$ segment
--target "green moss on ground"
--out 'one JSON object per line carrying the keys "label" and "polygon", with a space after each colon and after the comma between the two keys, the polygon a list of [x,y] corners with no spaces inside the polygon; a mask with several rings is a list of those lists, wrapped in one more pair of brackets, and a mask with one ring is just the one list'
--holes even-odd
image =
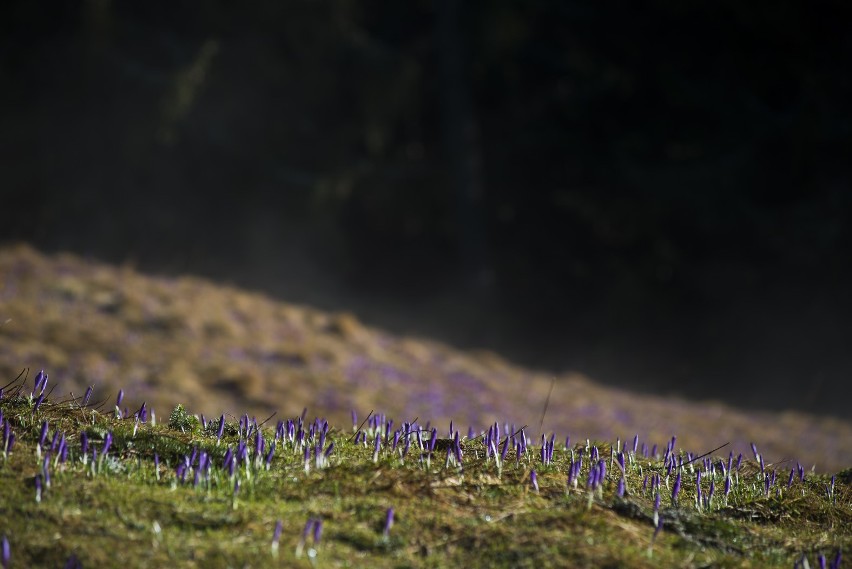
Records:
{"label": "green moss on ground", "polygon": [[[279,439],[268,469],[263,458],[253,459],[257,437],[251,432],[247,438],[248,464],[240,464],[232,477],[221,465],[227,449],[237,449],[246,426],[229,419],[222,440],[217,440],[217,428],[202,429],[195,417],[177,409],[168,425],[153,425],[81,407],[77,401],[42,402],[37,410],[26,390],[16,394],[13,384],[0,401],[0,409],[17,441],[0,464],[0,533],[9,539],[13,567],[62,565],[74,554],[84,566],[177,567],[363,567],[569,567],[791,567],[805,553],[813,567],[820,552],[831,560],[838,550],[852,549],[852,497],[848,475],[838,475],[831,490],[831,476],[807,473],[803,483],[797,476],[788,489],[789,463],[766,467],[764,475],[754,461],[744,461],[725,504],[723,474],[705,474],[701,489],[707,494],[711,477],[717,490],[708,508],[696,506],[696,463],[682,468],[684,482],[676,508],[671,502],[673,480],[660,460],[627,456],[625,496],[616,496],[621,470],[610,459],[611,442],[596,445],[609,470],[601,491],[588,490],[589,460],[585,458],[576,488],[566,482],[571,460],[589,452],[585,445],[555,449],[552,465],[542,466],[539,446],[530,446],[520,458],[510,451],[502,468],[486,456],[483,438],[462,442],[462,465],[448,464],[444,441],[426,466],[414,435],[408,455],[383,445],[374,462],[374,429],[364,426],[368,442],[355,444],[352,429],[329,428],[324,447],[334,444],[327,463],[318,468],[313,454],[306,470],[302,444]],[[36,502],[36,476],[44,477],[44,455],[37,449],[42,423],[48,421],[47,448],[56,432],[67,437],[67,461],[59,463],[58,449],[49,454],[50,485]],[[187,469],[185,483],[179,480],[175,469],[194,449],[212,456],[212,465],[194,486],[195,468]],[[654,537],[654,494],[642,485],[646,475],[660,474],[662,530]],[[91,447],[101,450],[109,433],[113,440],[108,456],[95,463],[81,457],[81,436],[85,432]],[[309,519],[322,519],[322,536],[316,545],[309,536],[297,558],[302,533]],[[276,438],[272,420],[260,428],[266,447]],[[393,507],[396,517],[387,537],[383,533],[387,509]],[[277,520],[283,522],[278,552],[271,546]],[[777,478],[767,495],[764,479],[777,467]],[[529,484],[532,469],[537,470],[538,492]],[[312,449],[319,441],[305,434]]]}

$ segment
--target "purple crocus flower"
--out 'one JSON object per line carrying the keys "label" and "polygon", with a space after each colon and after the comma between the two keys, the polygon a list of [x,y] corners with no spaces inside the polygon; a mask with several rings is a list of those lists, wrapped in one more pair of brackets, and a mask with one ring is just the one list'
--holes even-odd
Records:
{"label": "purple crocus flower", "polygon": [[389,507],[386,512],[386,516],[383,534],[384,539],[388,539],[390,531],[394,521],[394,507]]}
{"label": "purple crocus flower", "polygon": [[677,504],[677,498],[681,488],[681,474],[682,473],[678,472],[673,488],[672,493],[672,504],[675,505]]}
{"label": "purple crocus flower", "polygon": [[593,490],[597,487],[598,483],[598,476],[599,472],[597,467],[593,466],[589,468],[589,473],[587,481],[587,486]]}
{"label": "purple crocus flower", "polygon": [[535,490],[537,494],[539,492],[539,488],[537,480],[537,475],[535,470],[532,470],[530,476],[530,480],[532,486]]}
{"label": "purple crocus flower", "polygon": [[329,445],[325,451],[324,456],[325,459],[327,460],[333,451],[334,447],[334,442],[332,441]]}
{"label": "purple crocus flower", "polygon": [[788,480],[787,488],[789,489],[792,485],[794,478],[795,473],[795,469],[791,468],[790,474]]}
{"label": "purple crocus flower", "polygon": [[2,562],[3,569],[8,569],[11,557],[10,548],[10,544],[5,534],[2,540],[2,555],[0,555],[0,562]]}
{"label": "purple crocus flower", "polygon": [[44,392],[47,382],[48,378],[43,369],[37,373],[37,374],[34,380],[34,387],[30,397],[36,397],[37,394],[40,395]]}
{"label": "purple crocus flower", "polygon": [[83,398],[81,406],[86,407],[93,391],[93,386],[89,386],[86,391]]}
{"label": "purple crocus flower", "polygon": [[377,462],[381,445],[381,436],[380,432],[377,432],[375,437],[373,453],[373,457],[372,458],[373,462]]}
{"label": "purple crocus flower", "polygon": [[[296,551],[296,558],[301,557],[305,545],[309,535],[311,534],[311,530],[314,529],[314,541],[316,545],[318,538],[316,524],[320,523],[320,521],[313,518],[309,518],[306,523],[302,532],[300,538]],[[321,527],[319,530],[321,534]]]}
{"label": "purple crocus flower", "polygon": [[623,476],[622,476],[619,481],[617,489],[617,493],[618,497],[623,497],[625,490],[625,480]]}
{"label": "purple crocus flower", "polygon": [[840,549],[838,549],[837,553],[834,560],[831,565],[831,569],[840,569],[840,565],[842,560],[842,553]]}
{"label": "purple crocus flower", "polygon": [[255,434],[255,449],[254,456],[260,455],[263,451],[264,440],[259,430]]}
{"label": "purple crocus flower", "polygon": [[44,400],[45,398],[45,394],[41,393],[35,401],[33,408],[33,412],[37,411],[41,404]]}
{"label": "purple crocus flower", "polygon": [[454,443],[453,447],[455,455],[456,460],[459,465],[461,465],[462,459],[462,451],[460,443],[459,433],[460,432],[456,431],[454,439]]}
{"label": "purple crocus flower", "polygon": [[275,526],[273,534],[272,543],[272,547],[273,551],[277,551],[283,527],[283,523],[281,519],[278,519]]}
{"label": "purple crocus flower", "polygon": [[700,505],[702,500],[701,477],[701,472],[699,469],[696,473],[696,502]]}
{"label": "purple crocus flower", "polygon": [[825,556],[821,553],[820,553],[817,558],[820,569],[826,569],[826,560]]}
{"label": "purple crocus flower", "polygon": [[320,542],[321,537],[323,529],[323,523],[321,519],[317,518],[315,521],[313,531],[313,543],[316,547]]}
{"label": "purple crocus flower", "polygon": [[224,415],[223,413],[220,417],[217,435],[217,442],[220,441],[223,435],[224,431],[225,423]]}
{"label": "purple crocus flower", "polygon": [[102,456],[106,456],[110,447],[112,443],[113,437],[111,432],[107,432],[106,436],[105,434],[104,445],[101,454]]}
{"label": "purple crocus flower", "polygon": [[124,394],[123,390],[119,390],[116,400],[115,404],[116,408],[119,408],[123,399],[124,395]]}
{"label": "purple crocus flower", "polygon": [[45,443],[46,438],[48,433],[48,423],[49,422],[45,421],[42,423],[41,430],[38,445],[43,448]]}

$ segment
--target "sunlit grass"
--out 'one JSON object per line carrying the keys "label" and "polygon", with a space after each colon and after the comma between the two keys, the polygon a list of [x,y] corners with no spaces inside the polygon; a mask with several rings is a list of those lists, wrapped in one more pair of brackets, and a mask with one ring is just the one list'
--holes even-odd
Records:
{"label": "sunlit grass", "polygon": [[4,453],[0,465],[0,533],[9,541],[9,567],[86,566],[170,567],[175,566],[245,567],[294,566],[556,567],[579,566],[669,567],[674,566],[791,567],[805,556],[811,567],[820,567],[820,554],[831,567],[840,551],[852,548],[852,500],[849,469],[833,476],[812,473],[794,461],[767,465],[756,446],[748,458],[723,452],[702,458],[679,447],[676,440],[568,441],[564,433],[533,433],[529,427],[495,424],[477,427],[398,421],[373,413],[348,425],[332,425],[318,418],[197,417],[182,406],[155,420],[144,408],[123,412],[114,400],[51,397],[46,377],[26,383],[23,376],[4,387],[0,405]]}

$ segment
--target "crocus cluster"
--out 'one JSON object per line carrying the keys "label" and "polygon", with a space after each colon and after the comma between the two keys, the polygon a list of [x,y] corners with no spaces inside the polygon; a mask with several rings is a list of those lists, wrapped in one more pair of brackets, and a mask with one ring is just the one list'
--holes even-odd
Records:
{"label": "crocus cluster", "polygon": [[307,553],[312,557],[316,555],[316,549],[319,545],[323,529],[323,521],[319,518],[309,518],[305,525],[296,549],[296,557],[298,558],[302,556],[305,547],[309,538],[312,537],[312,547]]}
{"label": "crocus cluster", "polygon": [[553,460],[555,434],[552,434],[549,440],[549,442],[543,433],[541,436],[541,445],[540,456],[542,465],[547,466],[551,464]]}
{"label": "crocus cluster", "polygon": [[[547,486],[554,468],[567,468],[567,493],[588,496],[589,506],[604,498],[608,472],[615,483],[614,496],[640,496],[639,488],[631,482],[642,477],[641,496],[653,502],[654,540],[663,527],[662,492],[670,492],[672,508],[679,508],[684,501],[703,511],[711,510],[721,500],[759,499],[791,490],[797,479],[803,483],[805,474],[801,463],[782,474],[780,483],[772,463],[767,463],[754,444],[750,445],[759,474],[752,475],[748,485],[740,483],[740,477],[754,471],[748,468],[741,474],[742,457],[729,452],[727,460],[678,450],[674,436],[667,442],[660,458],[654,445],[649,454],[661,463],[653,465],[641,457],[649,458],[648,444],[640,442],[638,435],[611,445],[586,443],[570,448],[570,437],[566,437],[564,450],[554,457],[556,433],[541,434],[539,451],[535,453],[523,427],[495,422],[479,434],[469,426],[464,436],[453,421],[440,439],[439,428],[413,421],[398,424],[384,415],[370,413],[364,423],[357,425],[357,414],[352,411],[353,433],[346,444],[354,443],[366,460],[376,463],[402,465],[431,469],[431,458],[460,473],[476,465],[495,463],[501,476],[511,449],[517,472],[529,472],[529,487],[538,493]],[[273,431],[245,413],[236,424],[226,424],[225,415],[209,420],[202,416],[200,422],[211,441],[186,447],[179,455],[165,455],[164,477],[176,488],[177,484],[208,489],[233,487],[233,506],[242,486],[282,463],[304,468],[306,474],[328,468],[339,461],[333,450],[344,440],[333,441],[333,431],[325,419],[306,420],[306,409],[299,418],[279,421]],[[28,420],[38,434],[36,448],[38,461],[32,475],[37,501],[42,501],[51,487],[51,476],[68,469],[65,465],[75,433],[63,431],[42,418],[53,408],[48,406]],[[90,458],[94,475],[105,461],[121,454],[127,430],[108,431],[93,427],[79,432],[80,458],[85,466]],[[310,517],[306,523],[296,550],[297,557],[306,551],[314,558],[324,527],[320,518]],[[148,420],[149,410],[145,403],[132,415],[119,410],[125,393],[120,390],[115,402],[115,423],[119,420],[134,420],[133,433]],[[29,396],[35,412],[45,397],[48,375],[41,371]],[[15,439],[11,423],[0,411],[4,456],[12,449]],[[834,477],[817,491],[822,498],[836,503],[839,494]],[[382,538],[387,543],[394,520],[394,507],[385,510]],[[283,523],[277,519],[272,536],[272,553],[277,556]],[[155,476],[160,481],[160,456],[155,452],[153,456]],[[8,542],[3,538],[3,567],[8,565]],[[92,387],[88,389],[79,408],[87,407]],[[189,429],[197,429],[198,419],[190,416]],[[827,564],[824,555],[817,558],[821,568]],[[839,567],[840,553],[831,567]],[[76,447],[70,451],[76,463]],[[26,401],[28,389],[20,398]]]}
{"label": "crocus cluster", "polygon": [[[830,564],[828,564],[828,569],[841,569],[842,553],[840,549],[838,549],[837,553]],[[805,569],[811,567],[807,559],[807,556],[803,554],[795,563],[793,567],[795,569]],[[827,560],[824,554],[820,553],[817,557],[817,564],[820,569],[826,569]]]}

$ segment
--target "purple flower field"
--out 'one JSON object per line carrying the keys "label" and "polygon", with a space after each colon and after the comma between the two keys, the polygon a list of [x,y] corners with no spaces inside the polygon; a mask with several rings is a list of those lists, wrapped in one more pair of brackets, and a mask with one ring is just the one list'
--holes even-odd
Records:
{"label": "purple flower field", "polygon": [[[554,377],[518,367],[491,353],[464,353],[430,340],[396,337],[363,325],[352,315],[326,313],[192,277],[172,278],[144,276],[129,267],[113,267],[67,255],[45,256],[24,245],[0,250],[0,376],[12,380],[24,368],[49,370],[52,383],[81,397],[92,384],[102,394],[125,393],[119,407],[133,410],[146,401],[147,409],[162,416],[179,403],[191,403],[192,411],[217,418],[221,413],[296,416],[305,408],[333,423],[346,424],[352,410],[365,417],[370,410],[403,420],[428,418],[438,425],[453,419],[460,428],[480,430],[499,420],[536,429]],[[691,401],[640,394],[603,387],[580,375],[567,372],[556,377],[542,431],[566,437],[627,441],[638,433],[646,445],[664,445],[675,432],[686,448],[710,450],[726,442],[733,453],[749,453],[749,441],[758,441],[768,462],[795,460],[822,473],[848,467],[852,453],[852,422],[798,413],[756,412],[715,403],[713,385],[708,385],[706,401]]]}

